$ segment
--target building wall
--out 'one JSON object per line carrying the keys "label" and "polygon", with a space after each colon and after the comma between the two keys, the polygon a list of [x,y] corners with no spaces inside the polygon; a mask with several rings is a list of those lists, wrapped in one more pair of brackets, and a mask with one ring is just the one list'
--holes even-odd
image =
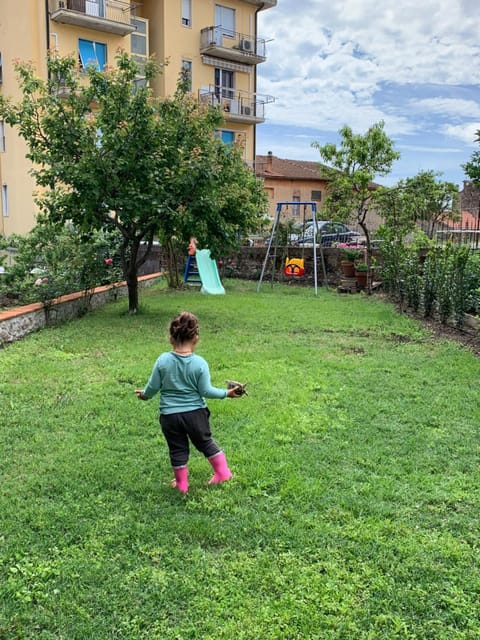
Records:
{"label": "building wall", "polygon": [[[21,0],[21,4],[12,0],[0,1],[0,51],[3,62],[3,83],[0,87],[0,92],[17,100],[21,97],[13,67],[15,59],[32,61],[39,75],[46,79],[46,56],[48,47],[62,55],[77,54],[79,38],[107,44],[107,63],[113,66],[116,50],[121,49],[131,52],[130,34],[123,36],[81,26],[61,23],[50,19],[48,23],[49,39],[47,33],[46,6],[57,7],[57,0]],[[159,97],[172,95],[175,91],[184,59],[192,62],[192,93],[198,97],[201,88],[213,86],[215,82],[215,66],[203,63],[200,51],[200,33],[202,28],[215,26],[215,0],[192,0],[192,20],[189,26],[182,25],[182,0],[143,0],[135,10],[135,16],[148,19],[149,55],[155,55],[159,62],[168,61],[163,73],[152,84],[153,93]],[[0,232],[5,238],[14,233],[25,233],[34,226],[36,210],[32,194],[36,185],[29,174],[30,164],[25,158],[26,146],[12,129],[5,127],[6,150],[0,153],[0,200],[6,184],[8,193],[8,216],[4,215],[0,206]],[[219,0],[218,4],[236,10],[235,31],[255,37],[256,14],[263,4],[244,0]],[[222,129],[231,133],[236,142],[243,145],[245,160],[253,166],[255,155],[255,123],[232,122],[230,114],[225,113],[225,122]],[[235,90],[253,93],[256,88],[256,65],[249,65],[249,73],[235,70]],[[274,6],[272,1],[266,8]]]}
{"label": "building wall", "polygon": [[[24,0],[20,8],[17,2],[1,2],[0,7],[0,51],[2,58],[2,82],[0,89],[2,94],[10,96],[16,100],[20,99],[21,93],[17,83],[14,65],[16,59],[34,61],[40,74],[46,75],[46,65],[43,53],[46,49],[45,8],[43,3],[38,0]],[[5,151],[0,153],[0,181],[2,189],[0,193],[1,204],[0,211],[0,230],[5,237],[14,232],[22,234],[31,228],[35,210],[32,195],[35,185],[33,178],[28,173],[31,164],[24,158],[28,148],[12,128],[5,124]],[[3,208],[8,206],[8,216]]]}
{"label": "building wall", "polygon": [[[281,179],[265,178],[264,183],[269,199],[269,217],[274,218],[278,202],[291,202],[297,199],[301,202],[308,202],[312,201],[312,191],[321,192],[320,200],[313,200],[317,208],[317,219],[322,219],[321,213],[324,199],[326,198],[328,185],[327,181],[319,179],[318,181],[296,179],[294,180],[286,178]],[[282,222],[291,219],[298,222],[303,220],[304,211],[302,205],[299,208],[291,207],[282,211]],[[311,219],[311,214],[305,211],[306,219]],[[318,198],[317,193],[314,197]]]}

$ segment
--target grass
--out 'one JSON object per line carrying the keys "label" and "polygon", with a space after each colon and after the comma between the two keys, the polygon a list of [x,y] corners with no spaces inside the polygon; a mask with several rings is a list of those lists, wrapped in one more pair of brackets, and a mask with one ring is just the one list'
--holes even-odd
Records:
{"label": "grass", "polygon": [[[377,299],[296,288],[265,285],[259,295],[253,283],[226,281],[227,296],[203,296],[193,291],[171,292],[159,285],[142,293],[142,314],[127,317],[123,300],[59,328],[46,329],[0,351],[0,639],[265,640],[479,639],[480,633],[480,559],[478,529],[480,514],[478,359],[455,343],[435,339],[420,325]],[[248,382],[248,398],[210,402],[213,435],[226,452],[235,478],[222,486],[206,488],[210,466],[196,451],[190,456],[191,488],[186,498],[170,487],[171,471],[157,420],[157,400],[140,404],[132,392],[146,382],[156,356],[167,347],[166,330],[171,317],[184,308],[198,314],[202,326],[198,352],[209,360],[214,385],[223,386],[228,377]]]}

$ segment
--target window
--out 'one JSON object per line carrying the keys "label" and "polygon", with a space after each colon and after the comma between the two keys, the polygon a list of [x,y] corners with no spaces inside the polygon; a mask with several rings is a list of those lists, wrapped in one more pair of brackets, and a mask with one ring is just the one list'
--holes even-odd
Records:
{"label": "window", "polygon": [[191,0],[182,0],[182,17],[181,21],[183,26],[192,27],[192,13]]}
{"label": "window", "polygon": [[315,202],[320,202],[322,198],[322,194],[321,190],[312,190],[311,193],[311,200]]}
{"label": "window", "polygon": [[235,134],[233,131],[223,130],[217,130],[215,134],[217,138],[221,139],[223,143],[228,145],[231,146],[234,144],[235,140]]}
{"label": "window", "polygon": [[144,86],[146,84],[145,73],[145,67],[148,57],[149,51],[148,36],[147,21],[143,19],[132,17],[131,20],[131,24],[136,27],[136,31],[131,34],[131,56],[138,67],[137,78],[136,76],[135,83],[136,87]]}
{"label": "window", "polygon": [[107,48],[106,44],[94,42],[89,40],[79,39],[79,52],[81,65],[84,69],[91,64],[95,65],[97,69],[102,70],[105,68],[107,57]]}
{"label": "window", "polygon": [[[235,10],[221,5],[215,4],[215,26],[218,27],[217,31],[220,38],[223,36],[231,37],[235,37]],[[221,45],[221,41],[216,43]]]}
{"label": "window", "polygon": [[8,189],[7,184],[3,184],[2,187],[2,207],[3,217],[8,217],[9,215],[8,191]]}
{"label": "window", "polygon": [[300,202],[300,196],[298,195],[293,195],[292,201],[294,202],[292,209],[292,216],[295,217],[299,217],[300,215],[300,207],[298,203]]}
{"label": "window", "polygon": [[105,16],[104,4],[104,0],[85,0],[85,13],[88,15],[103,17]]}
{"label": "window", "polygon": [[187,89],[190,93],[192,90],[192,61],[188,60],[182,60],[182,81],[185,81],[187,84]]}
{"label": "window", "polygon": [[231,100],[234,96],[234,72],[229,70],[217,68],[215,70],[215,94],[219,101],[223,99]]}
{"label": "window", "polygon": [[0,51],[0,84],[4,83],[3,82],[3,72],[2,55]]}
{"label": "window", "polygon": [[0,152],[4,152],[5,150],[5,124],[3,120],[0,120]]}

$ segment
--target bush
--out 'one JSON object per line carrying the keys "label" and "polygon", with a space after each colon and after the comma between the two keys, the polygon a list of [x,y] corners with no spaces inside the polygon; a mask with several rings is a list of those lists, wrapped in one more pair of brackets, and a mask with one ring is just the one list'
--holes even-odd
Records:
{"label": "bush", "polygon": [[121,271],[118,266],[117,249],[120,239],[117,233],[93,232],[87,236],[80,234],[75,228],[57,227],[40,222],[26,236],[11,236],[8,243],[17,249],[15,263],[9,270],[0,284],[0,293],[7,294],[21,304],[41,301],[47,313],[51,307],[55,298],[72,292],[84,291],[85,308],[88,308],[94,288],[99,285],[112,283],[121,280]]}

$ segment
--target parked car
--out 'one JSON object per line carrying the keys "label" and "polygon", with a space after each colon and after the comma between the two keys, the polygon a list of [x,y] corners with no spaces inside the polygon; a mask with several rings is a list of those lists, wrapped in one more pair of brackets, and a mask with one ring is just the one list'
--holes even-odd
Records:
{"label": "parked car", "polygon": [[[362,240],[362,235],[350,229],[343,223],[331,221],[317,221],[317,232],[316,237],[317,245],[321,244],[324,248],[331,246],[335,243],[341,243],[360,244]],[[291,239],[292,244],[299,246],[313,246],[313,222],[311,221],[305,225],[305,232]]]}

